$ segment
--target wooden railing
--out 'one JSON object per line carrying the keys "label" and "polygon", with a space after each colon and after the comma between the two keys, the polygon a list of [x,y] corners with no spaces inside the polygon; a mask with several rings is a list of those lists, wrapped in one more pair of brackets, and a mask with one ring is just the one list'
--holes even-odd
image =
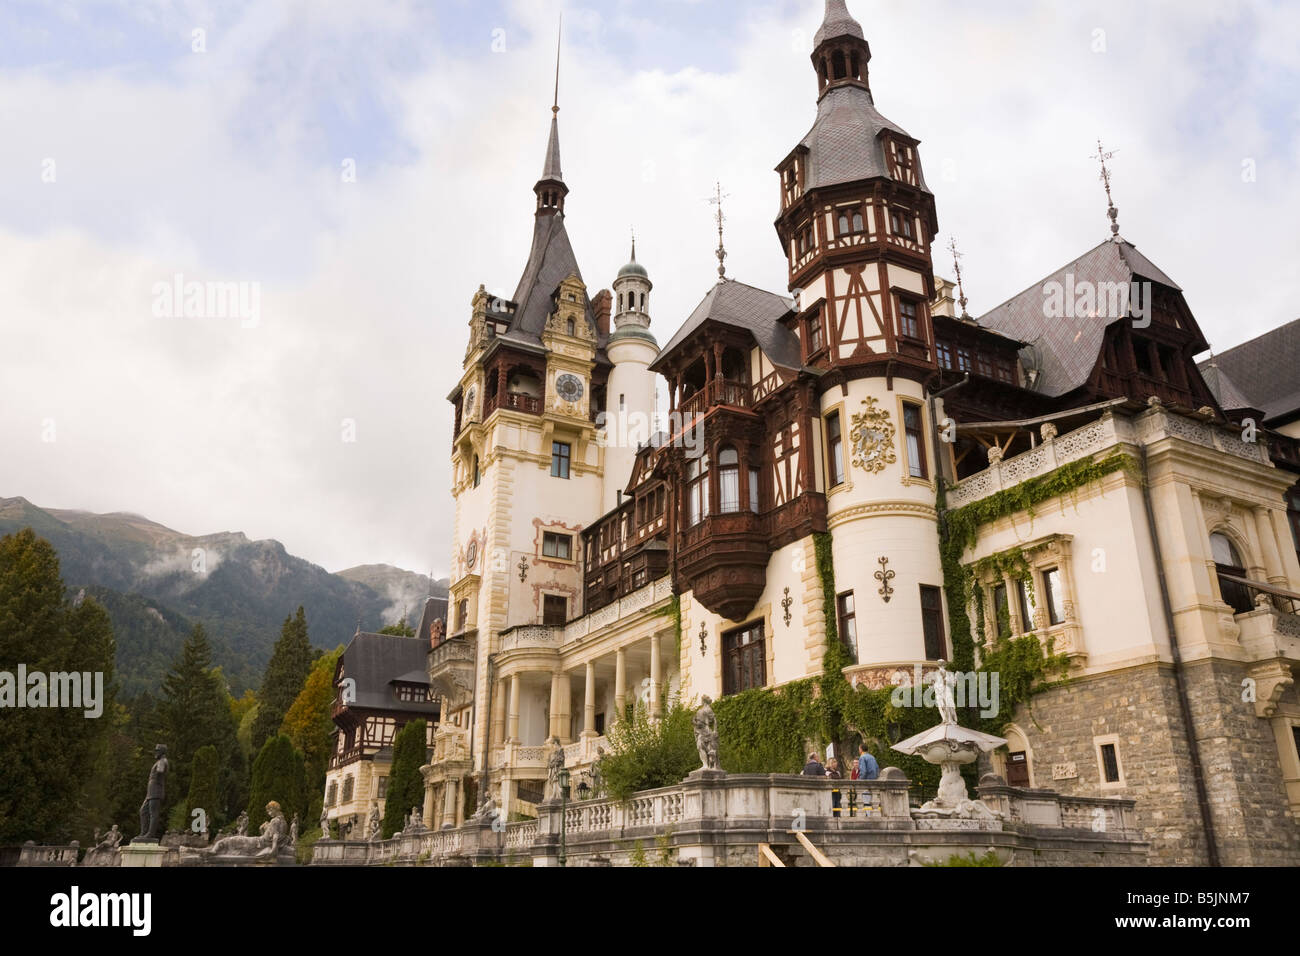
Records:
{"label": "wooden railing", "polygon": [[537,415],[542,413],[543,407],[543,399],[526,395],[521,393],[508,393],[502,401],[497,394],[490,394],[486,399],[484,409],[485,418],[498,408],[502,408]]}

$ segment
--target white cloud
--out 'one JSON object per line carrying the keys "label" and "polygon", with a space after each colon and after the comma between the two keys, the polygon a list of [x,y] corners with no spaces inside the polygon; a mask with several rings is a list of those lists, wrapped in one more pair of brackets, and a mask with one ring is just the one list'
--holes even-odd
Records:
{"label": "white cloud", "polygon": [[[491,23],[483,22],[481,47],[444,48],[422,73],[385,67],[383,52],[415,22],[402,4],[368,5],[312,27],[296,7],[254,3],[239,20],[210,26],[210,52],[159,76],[145,70],[0,72],[0,103],[11,145],[0,160],[0,440],[6,450],[0,492],[56,507],[135,511],[194,535],[225,528],[282,540],[288,549],[332,569],[379,561],[444,574],[451,550],[450,409],[444,398],[459,376],[471,295],[480,283],[509,295],[525,262],[549,116],[555,5],[515,2],[507,18],[507,53],[491,53]],[[960,236],[972,313],[985,311],[1106,237],[1105,202],[1090,155],[1100,134],[1116,150],[1115,187],[1123,234],[1180,282],[1209,339],[1221,349],[1294,317],[1297,142],[1295,108],[1270,88],[1271,77],[1296,74],[1300,14],[1286,5],[1014,5],[991,13],[959,4],[893,5],[850,2],[872,45],[871,79],[880,111],[918,137],[944,235],[936,248],[937,272],[950,272],[942,247],[950,232]],[[799,6],[747,4],[730,35],[735,49],[678,71],[630,70],[614,31],[636,26],[629,17],[576,7],[567,11],[560,119],[571,236],[590,288],[606,287],[627,255],[629,227],[654,281],[654,331],[664,343],[714,282],[716,233],[706,199],[719,178],[727,191],[729,275],[783,291],[784,265],[775,235],[778,164],[815,118],[815,82],[807,51],[792,51],[791,35],[816,29],[820,3]],[[178,272],[194,279],[260,281],[263,319],[255,330],[222,320],[153,319],[148,290]],[[321,125],[322,88],[354,119],[372,102],[396,111],[396,128],[374,130],[392,149],[377,154],[362,121],[351,144]],[[350,69],[339,54],[349,30],[365,30],[367,62]],[[339,161],[359,155],[357,183],[340,183]],[[40,184],[40,160],[58,158],[58,183]],[[157,14],[178,32],[198,14]],[[1242,158],[1257,160],[1258,182],[1241,182]],[[1106,29],[1107,53],[1090,51],[1096,27]],[[355,421],[356,443],[342,441],[343,419]],[[45,420],[56,421],[57,441],[41,441]],[[706,7],[667,4],[663,17]],[[954,160],[956,180],[943,179],[943,159]]]}

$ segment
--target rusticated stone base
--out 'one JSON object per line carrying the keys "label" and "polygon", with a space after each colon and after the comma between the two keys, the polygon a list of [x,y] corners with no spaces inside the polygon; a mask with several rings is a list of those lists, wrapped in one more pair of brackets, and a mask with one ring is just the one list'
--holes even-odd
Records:
{"label": "rusticated stone base", "polygon": [[[1067,796],[1121,796],[1135,799],[1138,825],[1149,842],[1152,865],[1205,865],[1209,859],[1192,764],[1172,666],[1153,663],[1074,681],[1043,692],[1016,710],[1015,723],[1028,740],[1035,785],[1054,789]],[[1300,822],[1290,815],[1276,740],[1269,722],[1257,716],[1254,703],[1243,699],[1244,666],[1239,663],[1217,660],[1188,663],[1183,674],[1200,751],[1220,864],[1238,866],[1300,865]],[[1114,738],[1123,779],[1120,785],[1104,783],[1096,738]]]}

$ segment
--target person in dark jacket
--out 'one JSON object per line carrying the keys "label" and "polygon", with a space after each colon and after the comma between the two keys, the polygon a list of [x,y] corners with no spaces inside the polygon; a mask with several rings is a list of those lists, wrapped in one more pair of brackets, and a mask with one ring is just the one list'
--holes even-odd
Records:
{"label": "person in dark jacket", "polygon": [[810,754],[807,763],[801,772],[801,775],[820,777],[824,777],[826,773],[826,769],[818,759],[818,755],[815,753]]}

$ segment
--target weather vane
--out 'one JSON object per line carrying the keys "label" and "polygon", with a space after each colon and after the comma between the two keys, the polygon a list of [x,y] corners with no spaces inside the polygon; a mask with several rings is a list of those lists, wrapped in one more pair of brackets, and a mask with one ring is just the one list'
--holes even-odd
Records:
{"label": "weather vane", "polygon": [[723,209],[723,200],[731,196],[723,192],[719,181],[715,185],[715,194],[707,202],[717,207],[718,240],[718,248],[716,254],[719,262],[718,271],[720,279],[725,279],[725,260],[727,256],[724,244],[724,232],[723,228],[725,220]]}
{"label": "weather vane", "polygon": [[1104,185],[1108,202],[1108,216],[1111,221],[1111,233],[1114,241],[1119,241],[1118,211],[1113,202],[1111,191],[1110,173],[1106,165],[1106,161],[1111,159],[1115,156],[1117,151],[1105,152],[1099,138],[1097,155],[1090,157],[1096,159],[1100,162],[1101,170],[1101,180]]}
{"label": "weather vane", "polygon": [[958,302],[961,308],[961,319],[970,319],[967,311],[968,300],[964,293],[963,281],[959,261],[963,256],[959,251],[954,236],[950,236],[948,248],[952,255],[959,295]]}

